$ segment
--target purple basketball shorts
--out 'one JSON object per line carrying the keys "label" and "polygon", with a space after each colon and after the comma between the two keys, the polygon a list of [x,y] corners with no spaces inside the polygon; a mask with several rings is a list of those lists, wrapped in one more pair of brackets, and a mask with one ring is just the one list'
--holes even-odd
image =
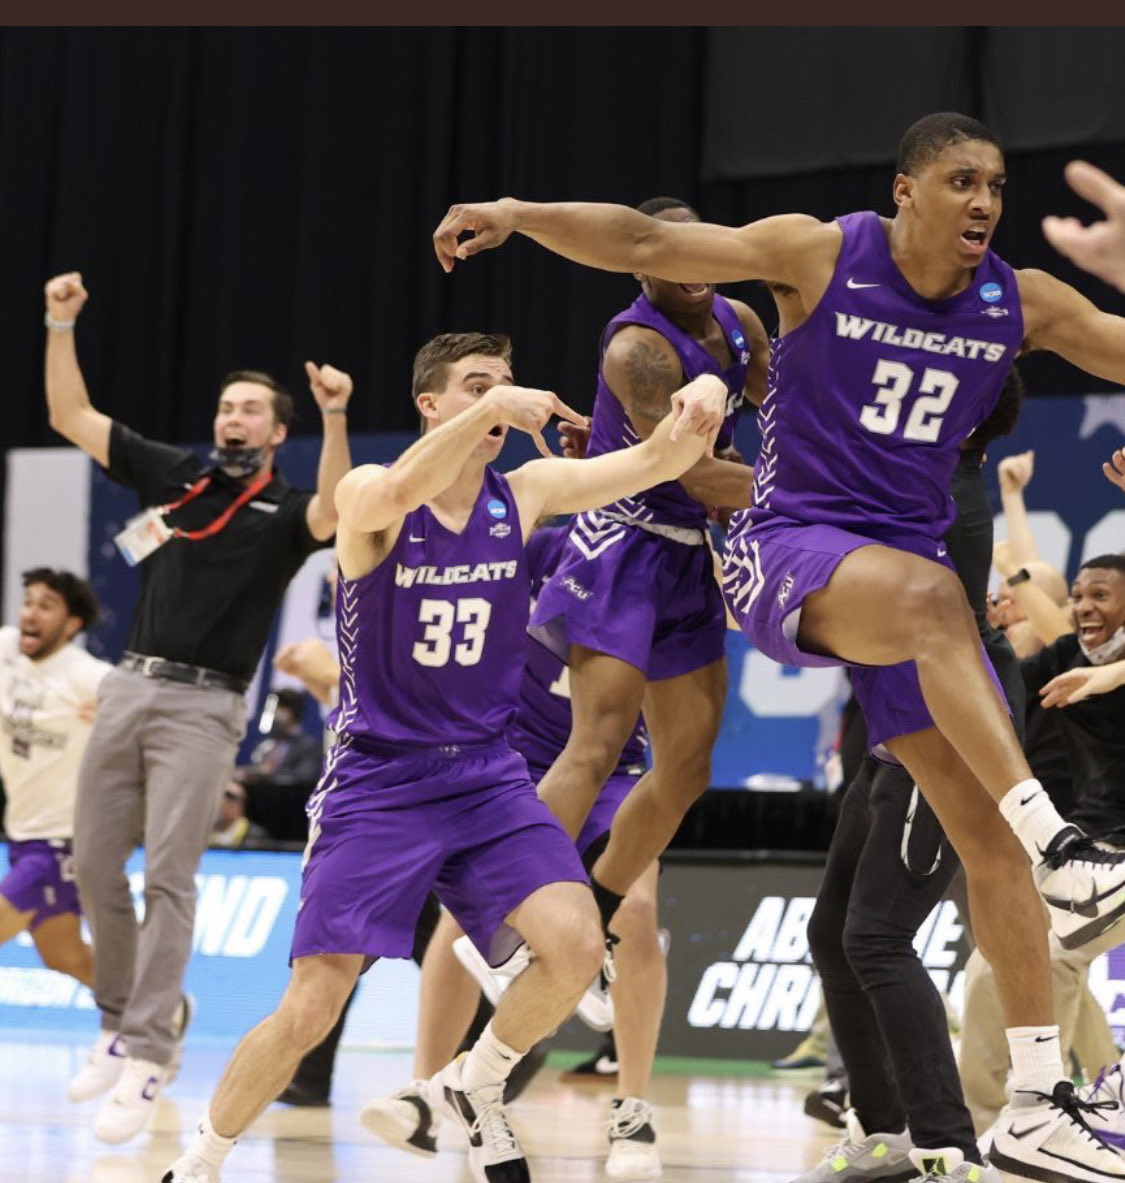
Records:
{"label": "purple basketball shorts", "polygon": [[0,884],[0,893],[18,912],[33,912],[29,927],[34,930],[47,919],[66,913],[81,915],[70,842],[66,840],[30,840],[8,842],[9,871]]}
{"label": "purple basketball shorts", "polygon": [[588,882],[573,841],[536,794],[525,760],[502,741],[484,746],[457,746],[398,754],[363,750],[346,740],[329,757],[322,783],[330,787],[315,792],[309,803],[310,831],[291,957],[328,953],[357,953],[372,957],[410,957],[416,923],[427,894],[433,890],[479,949],[493,964],[503,961],[519,941],[503,919],[538,888],[557,882]]}
{"label": "purple basketball shorts", "polygon": [[[916,664],[912,661],[884,667],[858,665],[830,656],[803,651],[797,642],[803,599],[826,586],[839,563],[851,552],[868,545],[893,546],[951,569],[944,547],[926,538],[903,537],[894,543],[870,538],[827,525],[809,525],[780,517],[729,538],[723,563],[725,599],[745,635],[762,652],[782,664],[799,667],[848,665],[855,694],[867,721],[869,747],[874,748],[893,738],[935,726],[922,694]],[[982,660],[1007,710],[1001,686],[982,645]]]}
{"label": "purple basketball shorts", "polygon": [[713,576],[712,550],[705,544],[691,545],[605,518],[598,528],[590,526],[591,515],[581,515],[574,523],[556,571],[540,591],[529,631],[565,661],[571,644],[577,644],[637,666],[650,682],[685,675],[725,657],[725,618],[721,594]]}

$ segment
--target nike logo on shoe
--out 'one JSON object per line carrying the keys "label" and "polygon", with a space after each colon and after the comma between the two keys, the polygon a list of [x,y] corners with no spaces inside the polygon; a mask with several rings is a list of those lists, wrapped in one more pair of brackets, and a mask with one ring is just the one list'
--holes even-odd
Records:
{"label": "nike logo on shoe", "polygon": [[853,277],[849,277],[846,283],[847,288],[854,290],[879,287],[881,285],[877,283],[863,283],[855,281]]}
{"label": "nike logo on shoe", "polygon": [[1051,1125],[1054,1119],[1048,1119],[1048,1120],[1019,1132],[1014,1129],[1008,1131],[1011,1137],[1021,1140]]}
{"label": "nike logo on shoe", "polygon": [[[1054,897],[1043,895],[1042,897],[1047,904],[1056,908],[1076,914],[1085,918],[1094,918],[1098,916],[1099,909],[1098,907],[1099,901],[1102,897],[1098,895],[1096,886],[1092,886],[1090,897],[1085,901],[1072,898],[1068,899]],[[1115,888],[1103,894],[1106,896],[1114,894],[1120,888]]]}

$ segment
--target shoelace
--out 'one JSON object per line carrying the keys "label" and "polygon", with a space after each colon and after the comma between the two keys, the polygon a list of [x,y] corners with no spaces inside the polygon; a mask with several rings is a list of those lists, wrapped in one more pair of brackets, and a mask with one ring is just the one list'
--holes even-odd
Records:
{"label": "shoelace", "polygon": [[610,984],[616,980],[616,968],[614,962],[614,947],[620,943],[620,938],[617,934],[606,931],[606,951],[604,956],[600,979],[602,990],[606,990]]}
{"label": "shoelace", "polygon": [[1031,1094],[1062,1110],[1072,1121],[1082,1129],[1084,1136],[1098,1145],[1107,1149],[1111,1149],[1098,1133],[1091,1128],[1082,1113],[1095,1114],[1103,1110],[1114,1110],[1118,1107],[1116,1101],[1086,1101],[1080,1098],[1071,1087],[1056,1086],[1054,1092],[1050,1094],[1035,1090],[1026,1090]]}
{"label": "shoelace", "polygon": [[1083,835],[1067,842],[1058,849],[1045,854],[1042,862],[1054,871],[1068,863],[1085,863],[1093,865],[1108,865],[1119,864],[1125,860],[1125,853],[1103,849],[1087,836]]}
{"label": "shoelace", "polygon": [[500,1098],[485,1103],[478,1109],[475,1101],[470,1097],[471,1102],[477,1111],[477,1115],[470,1129],[470,1137],[479,1134],[482,1140],[489,1147],[489,1152],[499,1158],[520,1156],[521,1152],[519,1144],[509,1123]]}
{"label": "shoelace", "polygon": [[651,1107],[643,1102],[626,1108],[623,1104],[614,1109],[607,1123],[607,1127],[610,1135],[619,1139],[627,1139],[638,1133],[647,1125],[651,1124]]}

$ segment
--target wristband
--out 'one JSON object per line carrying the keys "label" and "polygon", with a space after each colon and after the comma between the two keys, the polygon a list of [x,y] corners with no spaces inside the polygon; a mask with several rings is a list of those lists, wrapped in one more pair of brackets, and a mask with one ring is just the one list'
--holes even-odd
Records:
{"label": "wristband", "polygon": [[328,415],[333,414],[346,415],[346,407],[331,407],[322,409],[322,415]]}
{"label": "wristband", "polygon": [[46,328],[52,331],[59,332],[69,331],[73,329],[76,323],[75,319],[64,321],[55,320],[47,311],[44,316],[44,324]]}
{"label": "wristband", "polygon": [[1031,577],[1026,567],[1022,567],[1011,576],[1006,578],[1005,583],[1010,588],[1014,587],[1019,584],[1030,581]]}

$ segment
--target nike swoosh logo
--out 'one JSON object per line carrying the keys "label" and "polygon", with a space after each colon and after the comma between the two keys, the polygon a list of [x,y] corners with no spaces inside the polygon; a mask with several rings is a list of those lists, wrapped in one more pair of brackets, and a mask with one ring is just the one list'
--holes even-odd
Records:
{"label": "nike swoosh logo", "polygon": [[408,540],[411,542],[424,542],[426,538],[410,535]]}
{"label": "nike swoosh logo", "polygon": [[864,283],[856,282],[853,278],[849,277],[846,283],[847,288],[854,290],[879,287],[881,285],[877,283]]}
{"label": "nike swoosh logo", "polygon": [[1049,1036],[1040,1036],[1034,1037],[1034,1042],[1050,1042],[1059,1038],[1059,1037],[1055,1035]]}
{"label": "nike swoosh logo", "polygon": [[1036,798],[1040,793],[1040,791],[1036,791],[1036,792],[1027,797],[1021,799],[1019,803],[1021,806],[1025,805]]}
{"label": "nike swoosh logo", "polygon": [[[1062,899],[1054,897],[1043,896],[1044,901],[1050,905],[1065,911],[1069,911],[1085,918],[1095,918],[1098,914],[1098,903],[1100,898],[1094,886],[1089,899],[1085,901],[1074,899]],[[1113,891],[1104,894],[1111,895]]]}
{"label": "nike swoosh logo", "polygon": [[1023,1131],[1018,1133],[1013,1129],[1008,1131],[1011,1136],[1019,1140],[1026,1138],[1042,1129],[1046,1128],[1052,1124],[1052,1119],[1035,1126],[1027,1128]]}

